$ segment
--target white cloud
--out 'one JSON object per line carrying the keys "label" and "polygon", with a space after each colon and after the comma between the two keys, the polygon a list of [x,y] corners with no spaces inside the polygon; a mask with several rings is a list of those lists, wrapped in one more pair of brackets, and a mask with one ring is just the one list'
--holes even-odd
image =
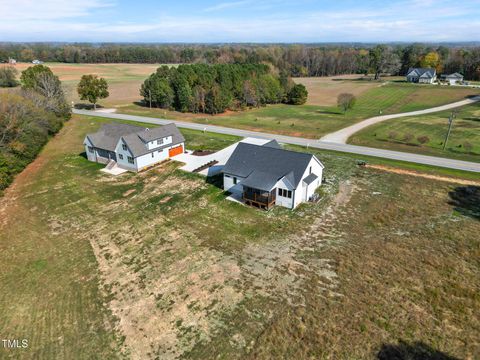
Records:
{"label": "white cloud", "polygon": [[81,17],[88,15],[91,10],[98,8],[102,8],[112,6],[112,3],[98,0],[70,0],[66,1],[58,0],[16,0],[12,1],[6,0],[0,0],[0,14],[2,14],[2,22],[13,22],[31,20],[50,20]]}
{"label": "white cloud", "polygon": [[251,0],[243,0],[243,1],[223,2],[213,6],[204,9],[205,12],[211,12],[223,10],[237,7],[241,6],[246,5],[252,2]]}

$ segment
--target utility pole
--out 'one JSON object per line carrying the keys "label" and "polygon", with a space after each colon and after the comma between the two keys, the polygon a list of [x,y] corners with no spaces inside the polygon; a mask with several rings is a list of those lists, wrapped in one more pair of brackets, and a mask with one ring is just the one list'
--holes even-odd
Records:
{"label": "utility pole", "polygon": [[152,102],[151,91],[149,88],[148,92],[149,90],[149,107],[151,110],[152,106]]}
{"label": "utility pole", "polygon": [[448,140],[450,135],[453,124],[453,122],[456,116],[455,112],[452,111],[452,113],[448,120],[449,124],[448,130],[446,136],[443,147],[443,150],[445,150],[447,145]]}

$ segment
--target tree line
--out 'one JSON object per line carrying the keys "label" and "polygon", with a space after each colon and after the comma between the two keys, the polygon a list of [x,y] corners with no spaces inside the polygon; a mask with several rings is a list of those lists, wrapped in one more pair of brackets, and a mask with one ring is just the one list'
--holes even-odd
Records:
{"label": "tree line", "polygon": [[[0,61],[6,61],[10,58],[27,62],[37,59],[44,61],[72,63],[153,63],[176,64],[195,63],[218,64],[246,64],[269,63],[281,71],[285,71],[291,76],[327,76],[356,73],[361,74],[375,71],[375,46],[359,45],[354,46],[338,45],[248,45],[244,44],[232,45],[161,45],[147,44],[143,45],[121,44],[31,44],[1,43],[0,48]],[[381,46],[389,55],[388,60],[392,65],[393,75],[405,75],[409,67],[431,66],[441,73],[461,72],[467,80],[480,80],[480,46],[438,46],[419,44],[403,45]]]}
{"label": "tree line", "polygon": [[70,118],[70,109],[65,98],[60,81],[47,66],[38,65],[26,69],[21,76],[22,88],[0,93],[0,194],[13,180],[14,176],[23,170],[37,155],[48,140],[52,136],[60,130],[64,122]]}
{"label": "tree line", "polygon": [[236,110],[248,107],[255,107],[269,104],[282,103],[288,103],[297,105],[305,103],[308,95],[306,88],[302,85],[294,83],[286,74],[275,72],[270,66],[263,64],[217,64],[213,65],[201,64],[192,64],[175,67],[163,66],[159,67],[156,72],[149,76],[141,86],[140,93],[145,103],[157,107],[187,112],[215,114],[223,112],[228,109]]}

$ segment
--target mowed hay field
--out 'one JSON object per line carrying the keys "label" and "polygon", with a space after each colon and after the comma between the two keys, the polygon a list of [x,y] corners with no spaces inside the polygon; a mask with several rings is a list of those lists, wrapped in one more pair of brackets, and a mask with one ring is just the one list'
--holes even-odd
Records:
{"label": "mowed hay field", "polygon": [[[229,202],[215,180],[207,182],[203,177],[178,171],[179,164],[172,161],[145,172],[112,178],[100,172],[101,165],[90,163],[82,156],[84,135],[97,129],[103,121],[75,115],[0,200],[0,332],[4,338],[29,338],[29,349],[0,349],[0,358],[121,358],[200,359],[211,358],[244,359],[294,358],[371,359],[411,358],[419,352],[438,359],[443,353],[460,358],[479,358],[479,275],[480,188],[357,167],[355,157],[316,152],[325,165],[327,182],[320,190],[321,202],[303,205],[294,211],[279,208],[266,212]],[[233,137],[186,131],[187,147],[219,149],[237,140]]]}
{"label": "mowed hay field", "polygon": [[[448,119],[452,112],[448,111],[420,116],[395,119],[384,122],[368,127],[349,138],[349,143],[359,145],[439,156],[455,158],[472,161],[480,161],[480,103],[470,105],[455,110],[456,115],[446,148],[442,150],[448,129]],[[426,136],[429,140],[423,144],[419,142],[419,137]]]}
{"label": "mowed hay field", "polygon": [[370,89],[381,86],[380,82],[369,81],[370,77],[354,74],[356,75],[344,75],[329,77],[315,77],[293,78],[294,82],[305,85],[309,94],[307,102],[307,105],[328,106],[336,106],[338,95],[342,93],[351,93],[357,97],[364,93]]}
{"label": "mowed hay field", "polygon": [[[69,101],[80,102],[76,89],[82,75],[93,74],[103,77],[108,81],[110,96],[106,99],[101,101],[102,106],[118,106],[130,104],[141,99],[139,92],[140,87],[144,80],[162,64],[76,64],[54,63],[45,63],[44,65],[50,67],[53,72],[59,77],[63,84],[67,94]],[[15,67],[21,72],[33,64],[19,63]]]}

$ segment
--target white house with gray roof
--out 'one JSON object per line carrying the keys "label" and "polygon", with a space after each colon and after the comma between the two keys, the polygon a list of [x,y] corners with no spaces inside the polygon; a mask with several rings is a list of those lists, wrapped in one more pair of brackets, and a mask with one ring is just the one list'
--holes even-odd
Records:
{"label": "white house with gray roof", "polygon": [[447,82],[451,85],[455,85],[463,83],[464,79],[464,77],[462,74],[456,73],[452,73],[454,74],[445,74],[441,76],[441,79],[446,82]]}
{"label": "white house with gray roof", "polygon": [[239,194],[246,204],[257,206],[261,208],[268,209],[275,205],[282,206],[293,209],[301,203],[311,199],[316,189],[321,186],[324,166],[314,155],[310,154],[285,150],[274,140],[262,145],[258,145],[246,143],[239,143],[223,168],[224,190],[233,193]]}
{"label": "white house with gray roof", "polygon": [[126,124],[112,123],[110,124],[104,124],[98,132],[86,135],[84,142],[85,149],[88,160],[105,164],[115,164],[119,167],[128,170],[137,172],[161,162],[184,152],[184,145],[185,139],[178,129],[173,123],[150,129]]}
{"label": "white house with gray roof", "polygon": [[432,84],[436,81],[437,77],[436,70],[432,68],[410,68],[407,73],[406,78],[408,82],[417,83]]}

